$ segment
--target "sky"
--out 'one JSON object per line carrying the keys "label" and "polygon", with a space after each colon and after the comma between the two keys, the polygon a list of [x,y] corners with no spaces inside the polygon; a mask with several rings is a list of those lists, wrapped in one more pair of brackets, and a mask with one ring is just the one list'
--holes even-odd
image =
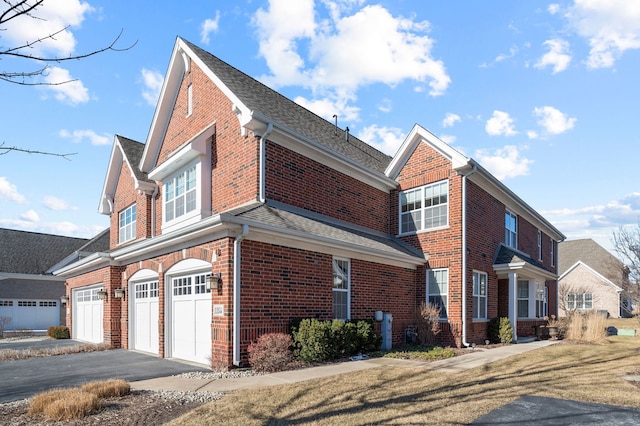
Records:
{"label": "sky", "polygon": [[[613,252],[612,233],[622,226],[638,226],[640,215],[640,182],[638,124],[640,116],[640,0],[525,1],[521,0],[466,1],[404,0],[382,1],[349,0],[139,1],[47,0],[31,15],[0,24],[0,51],[44,38],[28,50],[28,54],[61,57],[86,54],[114,43],[120,51],[108,51],[85,59],[49,63],[46,73],[27,82],[55,84],[21,85],[0,80],[0,146],[69,155],[65,157],[0,150],[0,196],[0,227],[89,238],[108,226],[108,217],[97,213],[115,133],[145,143],[176,36],[188,40],[327,119],[337,114],[339,126],[392,156],[415,124],[420,124],[470,158],[474,158],[570,239],[591,238]],[[30,72],[44,67],[43,62],[0,55],[0,72]],[[57,32],[54,40],[45,37]]]}

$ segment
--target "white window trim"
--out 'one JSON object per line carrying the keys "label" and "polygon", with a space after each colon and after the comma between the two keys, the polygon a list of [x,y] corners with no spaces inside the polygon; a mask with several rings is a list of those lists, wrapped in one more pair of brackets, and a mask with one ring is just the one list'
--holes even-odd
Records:
{"label": "white window trim", "polygon": [[[449,227],[450,211],[449,206],[450,196],[449,191],[450,187],[448,178],[439,181],[430,183],[419,187],[407,189],[399,192],[398,197],[398,235],[408,235],[445,229]],[[424,212],[429,208],[424,206],[424,192],[426,188],[433,186],[442,184],[443,182],[446,183],[447,189],[447,202],[440,205],[446,205],[447,211],[447,224],[429,228],[424,228],[425,220]],[[402,208],[402,195],[408,192],[415,191],[420,189],[421,195],[422,205],[420,209],[421,219],[421,228],[414,231],[402,231],[402,219],[403,215]]]}
{"label": "white window trim", "polygon": [[[594,309],[593,306],[594,305],[593,300],[593,293],[589,293],[585,292],[586,293],[571,293],[567,295],[567,309],[571,311],[576,310],[585,311]],[[586,295],[591,295],[590,300],[591,306],[586,308]],[[577,307],[578,303],[578,299],[582,299],[581,300],[582,307]],[[573,302],[569,302],[569,296],[574,296]],[[570,305],[573,304],[573,306]]]}
{"label": "white window trim", "polygon": [[[473,320],[478,321],[484,321],[488,319],[488,273],[481,271],[473,270],[473,299],[472,308]],[[475,282],[476,276],[481,277],[479,276],[484,276],[485,284],[485,295],[476,294]],[[479,300],[483,300],[484,305],[484,309],[485,317],[476,317],[473,308],[475,304],[476,298]]]}
{"label": "white window trim", "polygon": [[[430,282],[429,277],[431,272],[446,271],[447,291],[445,295],[446,299],[446,315],[443,317],[441,312],[440,321],[448,322],[449,302],[449,289],[450,285],[449,274],[449,268],[434,268],[432,269],[427,269],[426,274],[426,304],[430,303],[430,297],[432,293],[429,292]],[[438,295],[442,296],[442,293],[438,293]]]}
{"label": "white window trim", "polygon": [[[163,232],[169,232],[175,229],[197,222],[203,218],[202,211],[202,182],[201,161],[193,161],[166,178],[162,185],[162,228]],[[167,221],[166,216],[165,184],[194,166],[195,166],[195,174],[196,180],[195,197],[196,207],[191,211]],[[186,198],[185,200],[185,207],[186,205]]]}
{"label": "white window trim", "polygon": [[[351,292],[351,260],[347,258],[333,257],[332,264],[332,280],[336,279],[335,278],[334,269],[334,262],[339,261],[346,262],[348,266],[347,277],[347,288],[343,289],[335,288],[332,281],[332,316],[334,316],[333,311],[333,292],[339,292],[346,293],[347,297],[346,306],[346,320],[351,320],[351,298],[350,300]],[[343,319],[342,317],[338,319]]]}
{"label": "white window trim", "polygon": [[193,91],[192,84],[189,84],[187,88],[187,110],[186,117],[188,117],[192,115],[193,111]]}
{"label": "white window trim", "polygon": [[[129,241],[136,239],[137,214],[137,210],[136,203],[135,203],[120,211],[118,215],[118,244],[122,244]],[[136,209],[136,219],[132,221],[128,224],[121,226],[121,219],[122,215],[134,208]],[[131,229],[131,238],[123,238],[123,236],[126,236],[126,231],[127,227]]]}
{"label": "white window trim", "polygon": [[[505,245],[512,248],[517,250],[518,244],[518,215],[513,212],[509,210],[505,210],[505,222],[504,226],[505,232]],[[508,214],[514,218],[515,229],[513,230],[507,228],[506,223],[506,217]],[[510,241],[507,241],[507,233],[506,235],[507,230],[514,235],[514,245],[510,244]]]}
{"label": "white window trim", "polygon": [[538,256],[538,260],[541,261],[542,261],[542,231],[540,230],[538,230],[537,235],[537,240]]}
{"label": "white window trim", "polygon": [[[535,282],[535,313],[537,318],[542,318],[548,315],[548,290],[546,286],[543,282]],[[537,307],[539,301],[543,302],[542,303],[542,312],[538,316],[538,305]]]}
{"label": "white window trim", "polygon": [[[532,285],[531,281],[527,280],[518,280],[516,285],[517,297],[517,319],[527,319],[531,318],[532,306],[532,299],[533,301],[533,312],[535,312],[535,297],[532,297],[532,293],[535,296],[535,287],[533,293],[532,292]],[[521,298],[519,290],[520,283],[526,282],[527,284],[528,293],[526,298]],[[524,300],[528,301],[527,302],[527,309],[528,311],[526,316],[521,315],[519,307],[520,303],[519,302]]]}
{"label": "white window trim", "polygon": [[554,249],[555,245],[555,241],[552,239],[550,239],[550,258],[551,256],[550,262],[551,266],[555,266],[555,251]]}

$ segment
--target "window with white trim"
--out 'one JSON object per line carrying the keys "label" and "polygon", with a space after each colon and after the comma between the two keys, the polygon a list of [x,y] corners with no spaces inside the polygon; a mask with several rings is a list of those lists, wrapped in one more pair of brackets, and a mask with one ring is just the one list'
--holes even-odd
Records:
{"label": "window with white trim", "polygon": [[187,215],[192,212],[196,211],[198,202],[197,191],[198,184],[197,167],[193,164],[164,182],[164,210],[163,208],[165,222],[170,222]]}
{"label": "window with white trim", "polygon": [[529,282],[525,280],[518,280],[517,285],[517,314],[518,318],[529,318]]}
{"label": "window with white trim", "polygon": [[538,260],[542,260],[542,233],[539,229],[537,235],[537,244]]}
{"label": "window with white trim", "polygon": [[516,215],[512,213],[507,211],[505,214],[505,244],[510,247],[517,249],[517,219]]}
{"label": "window with white trim", "polygon": [[550,260],[551,266],[555,266],[555,253],[554,246],[555,248],[555,243],[553,239],[550,239]]}
{"label": "window with white trim", "polygon": [[119,213],[119,238],[118,242],[121,243],[134,239],[136,236],[136,204],[134,204]]}
{"label": "window with white trim", "polygon": [[569,310],[586,310],[593,309],[593,293],[571,293],[567,295],[567,306]]}
{"label": "window with white trim", "polygon": [[488,278],[487,273],[475,271],[473,273],[473,319],[486,320],[487,318],[487,286]]}
{"label": "window with white trim", "polygon": [[548,315],[548,290],[544,283],[538,282],[536,284],[536,318],[542,318]]}
{"label": "window with white trim", "polygon": [[[200,294],[211,293],[211,290],[206,288],[206,283],[207,277],[211,275],[210,273],[200,273],[196,274],[172,279],[172,288],[173,296],[185,296],[195,294]],[[149,297],[157,297],[157,290],[158,292],[157,281],[149,286]]]}
{"label": "window with white trim", "polygon": [[346,259],[333,258],[333,289],[332,293],[333,319],[339,319],[346,320],[350,319],[350,261]]}
{"label": "window with white trim", "polygon": [[431,269],[427,271],[427,302],[439,308],[440,308],[440,318],[445,320],[448,316],[447,310],[448,308],[448,269]]}
{"label": "window with white trim", "polygon": [[188,117],[192,114],[193,110],[193,92],[192,85],[190,84],[187,89],[187,111],[186,116]]}
{"label": "window with white trim", "polygon": [[400,219],[400,234],[445,227],[448,225],[448,179],[418,188],[404,191],[399,194]]}

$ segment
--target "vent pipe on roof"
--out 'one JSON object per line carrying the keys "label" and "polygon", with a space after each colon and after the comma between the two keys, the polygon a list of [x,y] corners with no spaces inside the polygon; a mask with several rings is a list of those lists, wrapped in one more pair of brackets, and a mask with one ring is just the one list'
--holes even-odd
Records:
{"label": "vent pipe on roof", "polygon": [[346,127],[345,134],[345,139],[348,143],[349,139],[349,131],[350,133],[349,127]]}
{"label": "vent pipe on roof", "polygon": [[337,116],[335,113],[333,116],[335,122],[334,129],[334,135],[337,136],[338,134],[338,129]]}

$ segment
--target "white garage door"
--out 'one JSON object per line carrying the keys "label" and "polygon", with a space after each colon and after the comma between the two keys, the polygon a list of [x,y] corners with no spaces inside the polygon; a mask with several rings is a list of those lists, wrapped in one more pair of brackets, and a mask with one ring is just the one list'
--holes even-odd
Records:
{"label": "white garage door", "polygon": [[171,338],[171,356],[173,357],[205,364],[210,364],[211,349],[211,326],[212,314],[211,291],[206,289],[206,277],[211,274],[205,273],[186,275],[171,278],[171,326],[170,330]]}
{"label": "white garage door", "polygon": [[159,346],[158,319],[159,317],[158,280],[144,282],[140,282],[133,284],[134,292],[133,322],[133,349],[158,354]]}
{"label": "white garage door", "polygon": [[77,290],[74,291],[74,313],[72,322],[73,338],[78,340],[95,343],[103,343],[103,302],[98,296],[99,287],[85,289]]}
{"label": "white garage door", "polygon": [[4,326],[5,330],[47,330],[48,327],[60,325],[60,310],[59,301],[55,300],[29,300],[12,299],[8,300],[0,300],[0,317],[10,318],[9,322]]}

